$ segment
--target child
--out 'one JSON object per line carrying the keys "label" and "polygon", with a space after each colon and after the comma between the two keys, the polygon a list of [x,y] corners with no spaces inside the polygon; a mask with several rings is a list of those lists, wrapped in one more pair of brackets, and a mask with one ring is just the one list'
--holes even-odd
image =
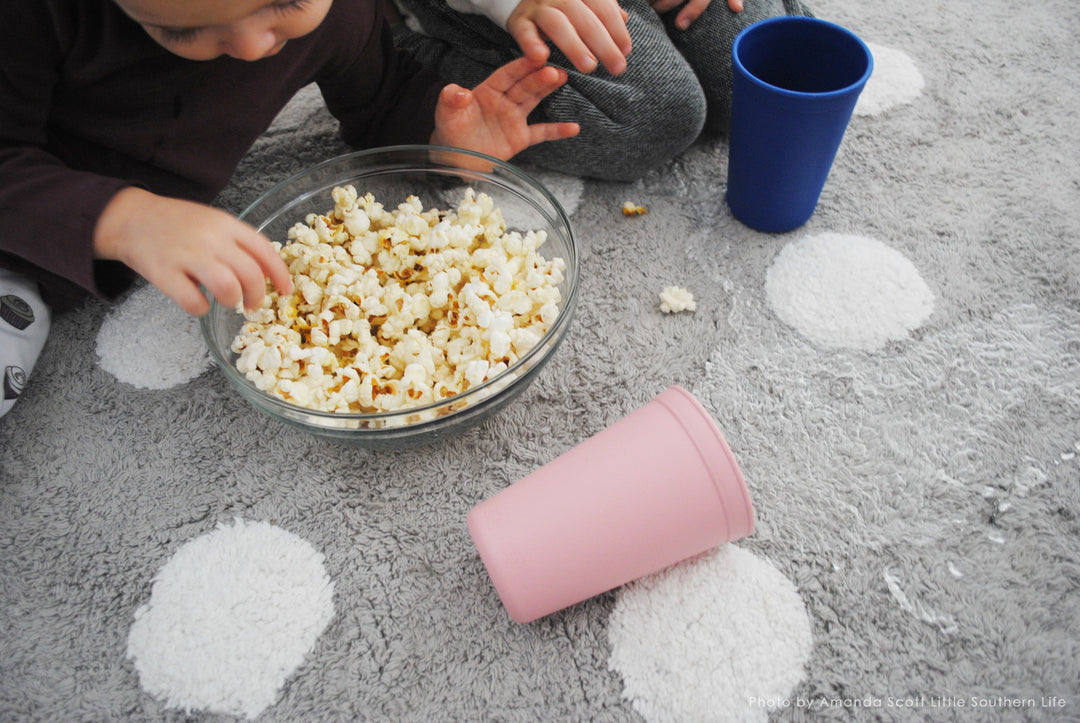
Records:
{"label": "child", "polygon": [[241,158],[298,89],[317,81],[345,141],[357,147],[428,142],[477,150],[507,160],[531,144],[573,136],[576,123],[528,124],[527,117],[539,101],[565,81],[565,72],[527,59],[501,65],[471,91],[444,83],[394,48],[377,0],[7,0],[0,30],[0,316],[0,371],[4,376],[0,416],[13,406],[46,339],[52,306],[63,308],[87,291],[112,299],[140,274],[192,315],[209,309],[200,284],[224,305],[259,306],[269,279],[280,292],[290,292],[289,272],[267,239],[232,216],[208,205],[226,184]]}
{"label": "child", "polygon": [[520,54],[543,61],[549,56],[544,36],[556,46],[551,62],[570,71],[568,83],[541,102],[534,116],[535,120],[578,120],[581,134],[565,142],[532,148],[520,155],[518,161],[569,174],[612,180],[633,180],[681,153],[705,131],[714,135],[725,132],[729,118],[732,75],[731,47],[738,32],[753,23],[771,16],[812,14],[800,0],[744,0],[694,0],[621,0],[621,9],[613,0],[396,0],[409,22],[395,26],[395,40],[450,81],[472,88],[493,68]]}

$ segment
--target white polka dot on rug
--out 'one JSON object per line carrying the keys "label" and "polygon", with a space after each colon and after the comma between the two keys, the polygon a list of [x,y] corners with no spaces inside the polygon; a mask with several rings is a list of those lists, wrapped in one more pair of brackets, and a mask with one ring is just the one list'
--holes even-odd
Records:
{"label": "white polka dot on rug", "polygon": [[649,723],[696,721],[766,722],[771,701],[787,700],[804,677],[813,641],[810,620],[797,589],[773,564],[732,544],[728,544],[620,588],[607,628],[611,651],[607,666],[623,676],[623,695]]}
{"label": "white polka dot on rug", "polygon": [[[554,172],[540,172],[534,171],[530,174],[545,187],[558,202],[568,217],[573,215],[579,207],[584,188],[582,179]],[[504,218],[510,227],[532,228],[534,224],[535,212],[527,206],[526,202],[507,195],[499,199],[498,204]]]}
{"label": "white polka dot on rug", "polygon": [[534,172],[535,176],[559,202],[565,212],[569,216],[573,215],[578,209],[584,190],[584,183],[581,178],[551,171]]}
{"label": "white polka dot on rug", "polygon": [[210,366],[211,360],[200,331],[198,319],[187,314],[155,287],[146,284],[133,292],[105,318],[98,333],[96,347],[100,367],[120,380],[140,389],[167,389],[184,383],[198,376]]}
{"label": "white polka dot on rug", "polygon": [[272,524],[237,520],[233,526],[220,525],[211,532],[185,543],[154,576],[149,602],[138,609],[128,637],[127,657],[132,660],[143,689],[172,709],[207,712],[254,718],[275,702],[283,685],[302,663],[333,616],[333,585],[323,567],[323,556],[302,539]]}
{"label": "white polka dot on rug", "polygon": [[891,341],[902,340],[927,320],[933,311],[934,297],[916,268],[904,255],[878,240],[855,235],[826,233],[801,238],[782,248],[766,273],[765,291],[776,316],[812,341],[826,346],[876,351]]}
{"label": "white polka dot on rug", "polygon": [[912,102],[921,95],[925,84],[924,79],[913,59],[903,51],[867,42],[874,59],[873,71],[856,104],[854,114],[858,116],[876,116],[894,107]]}

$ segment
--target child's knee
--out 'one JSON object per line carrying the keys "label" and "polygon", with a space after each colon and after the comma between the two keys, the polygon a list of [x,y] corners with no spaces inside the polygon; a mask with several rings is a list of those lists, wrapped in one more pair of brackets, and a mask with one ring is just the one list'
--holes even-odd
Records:
{"label": "child's knee", "polygon": [[593,171],[590,175],[608,180],[627,181],[635,180],[682,153],[700,136],[706,119],[707,105],[701,86],[692,77],[688,80],[657,85],[641,93],[626,96],[619,108],[603,113],[603,120],[593,124],[583,123],[582,135],[587,136],[603,157],[605,162],[593,164]]}
{"label": "child's knee", "polygon": [[695,142],[702,132],[707,116],[707,101],[699,84],[682,86],[677,93],[655,94],[647,101],[650,107],[629,110],[623,126],[613,136],[612,143],[620,142],[620,162],[611,170],[619,175],[612,180],[634,180],[679,155]]}

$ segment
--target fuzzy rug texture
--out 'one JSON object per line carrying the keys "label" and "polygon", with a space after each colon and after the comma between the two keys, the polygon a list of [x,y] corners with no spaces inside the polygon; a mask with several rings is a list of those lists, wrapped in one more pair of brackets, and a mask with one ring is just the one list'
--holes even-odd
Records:
{"label": "fuzzy rug texture", "polygon": [[[373,452],[324,441],[270,421],[236,395],[207,357],[197,325],[147,285],[111,305],[95,301],[54,319],[52,335],[20,401],[0,426],[0,720],[529,721],[1080,720],[1080,146],[1077,141],[1080,10],[1073,0],[898,3],[816,0],[815,13],[856,31],[873,49],[877,68],[857,108],[813,219],[789,234],[760,234],[733,219],[724,202],[726,141],[707,139],[637,183],[605,183],[538,173],[568,211],[583,257],[578,312],[565,343],[525,395],[494,418],[456,438],[411,451]],[[470,508],[642,405],[672,383],[691,390],[717,420],[741,465],[757,512],[754,534],[529,624],[513,623],[503,609],[464,525]],[[315,90],[306,89],[256,144],[217,204],[237,214],[272,183],[345,150]],[[658,297],[670,285],[691,291],[697,308],[665,314]],[[625,200],[647,207],[647,215],[623,216]]]}

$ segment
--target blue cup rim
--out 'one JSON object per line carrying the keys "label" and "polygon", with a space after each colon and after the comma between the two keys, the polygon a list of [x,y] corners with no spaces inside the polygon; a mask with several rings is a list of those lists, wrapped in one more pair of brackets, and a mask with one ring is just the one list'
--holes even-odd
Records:
{"label": "blue cup rim", "polygon": [[[732,45],[732,61],[740,72],[751,82],[759,87],[789,98],[826,100],[847,94],[853,90],[864,86],[871,75],[874,67],[873,55],[864,41],[852,31],[835,23],[818,18],[801,16],[778,16],[753,23],[739,32]],[[865,70],[857,80],[840,88],[818,92],[796,91],[771,84],[762,80],[744,66],[739,56],[740,45],[747,35],[757,32],[763,27],[777,24],[798,25],[812,25],[830,30],[855,42],[864,53],[867,61]]]}

